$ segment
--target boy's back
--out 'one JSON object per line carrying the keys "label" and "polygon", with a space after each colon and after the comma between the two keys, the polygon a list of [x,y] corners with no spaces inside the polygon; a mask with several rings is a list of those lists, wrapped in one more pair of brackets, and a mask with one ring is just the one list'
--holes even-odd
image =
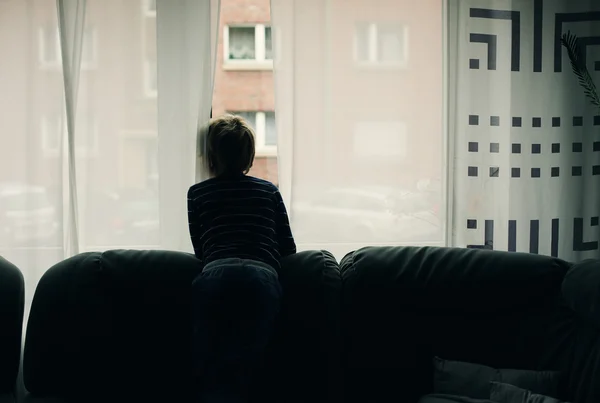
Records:
{"label": "boy's back", "polygon": [[205,265],[218,259],[235,258],[257,260],[269,265],[277,270],[280,266],[279,262],[282,257],[295,253],[296,249],[285,207],[277,187],[270,182],[242,174],[212,178],[192,186],[188,193],[188,217],[192,241],[195,253]]}
{"label": "boy's back", "polygon": [[188,192],[188,218],[191,238],[196,255],[202,262],[204,267],[192,284],[192,304],[194,364],[194,376],[198,386],[198,399],[206,403],[246,402],[253,375],[264,353],[279,311],[282,291],[278,279],[281,257],[295,253],[296,249],[284,204],[278,189],[270,182],[248,176],[255,157],[255,133],[248,123],[237,116],[225,115],[210,121],[207,133],[205,163],[211,178],[191,187]]}

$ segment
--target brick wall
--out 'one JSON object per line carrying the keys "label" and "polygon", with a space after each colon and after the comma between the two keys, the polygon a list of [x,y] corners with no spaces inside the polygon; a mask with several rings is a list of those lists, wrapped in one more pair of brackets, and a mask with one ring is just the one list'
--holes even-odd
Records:
{"label": "brick wall", "polygon": [[[311,119],[296,123],[298,132],[310,131],[312,136],[319,140],[315,147],[313,156],[316,161],[329,161],[327,167],[315,163],[311,168],[318,179],[330,172],[332,180],[372,180],[375,172],[392,168],[398,175],[383,175],[393,185],[412,183],[420,179],[440,176],[442,156],[442,60],[442,32],[440,24],[414,24],[413,21],[442,21],[442,0],[421,0],[417,2],[390,0],[327,0],[304,0],[295,7],[305,13],[314,14],[314,25],[297,28],[297,35],[316,36],[309,50],[317,57],[300,61],[299,82],[310,80],[315,84],[312,89],[302,91],[304,98],[297,98],[298,108],[305,111],[314,109],[314,121],[331,120],[334,128],[319,134]],[[270,20],[270,0],[222,0],[221,17],[221,32],[219,44],[212,115],[217,116],[227,111],[274,111],[273,73],[269,70],[253,71],[225,70],[223,63],[223,30],[226,24],[268,24]],[[409,61],[407,67],[399,70],[358,69],[352,53],[356,21],[402,21],[409,29]],[[405,123],[408,131],[407,154],[403,161],[362,161],[353,154],[351,135],[357,122],[381,119],[382,116]],[[317,81],[325,77],[323,63],[319,56],[326,53],[326,43],[317,39],[326,24],[323,19],[327,12],[340,17],[329,23],[333,32],[332,42],[337,45],[328,48],[331,61],[328,68],[331,101],[336,107],[329,111],[323,104],[325,84]],[[251,174],[277,182],[277,158],[258,157]],[[354,87],[361,100],[348,96],[347,85]],[[344,178],[337,169],[343,166],[348,171]],[[319,116],[327,110],[329,117]],[[330,154],[333,158],[325,158],[324,153]],[[415,94],[408,98],[407,93]]]}
{"label": "brick wall", "polygon": [[[224,68],[223,31],[225,26],[229,24],[270,24],[270,0],[221,0],[220,30],[217,60],[217,68],[215,74],[215,89],[213,99],[213,116],[218,116],[229,111],[274,111],[273,74],[271,70],[239,71],[235,70],[228,70]],[[250,174],[277,183],[277,159],[273,157],[265,157],[257,156]]]}
{"label": "brick wall", "polygon": [[277,185],[278,185],[277,158],[275,157],[257,157],[249,174],[256,177],[267,179]]}

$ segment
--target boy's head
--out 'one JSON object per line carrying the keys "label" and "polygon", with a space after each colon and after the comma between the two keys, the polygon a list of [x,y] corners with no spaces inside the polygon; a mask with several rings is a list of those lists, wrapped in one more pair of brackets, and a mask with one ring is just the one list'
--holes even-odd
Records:
{"label": "boy's head", "polygon": [[230,175],[247,174],[252,166],[255,155],[255,133],[248,123],[242,118],[238,116],[228,114],[220,117],[211,119],[208,130],[206,149],[207,153],[208,167],[212,176],[216,177]]}

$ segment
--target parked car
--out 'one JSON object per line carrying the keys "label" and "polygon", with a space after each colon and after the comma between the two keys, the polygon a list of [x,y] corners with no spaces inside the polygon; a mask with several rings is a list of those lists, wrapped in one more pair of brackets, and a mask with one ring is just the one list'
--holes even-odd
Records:
{"label": "parked car", "polygon": [[308,201],[293,201],[291,215],[296,239],[301,243],[337,243],[354,242],[381,243],[425,242],[432,243],[441,241],[441,227],[439,219],[434,212],[434,208],[428,195],[384,187],[351,187],[329,189]]}
{"label": "parked car", "polygon": [[55,204],[51,202],[47,189],[43,187],[17,183],[5,183],[0,185],[0,242],[3,247],[26,246],[40,245],[45,246],[51,246],[59,243],[59,215]]}

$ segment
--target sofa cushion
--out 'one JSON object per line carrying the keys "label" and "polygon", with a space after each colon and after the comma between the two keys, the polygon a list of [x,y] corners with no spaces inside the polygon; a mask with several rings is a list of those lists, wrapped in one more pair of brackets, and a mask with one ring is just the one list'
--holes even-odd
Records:
{"label": "sofa cushion", "polygon": [[577,317],[575,328],[575,338],[568,382],[570,390],[574,392],[570,398],[578,402],[600,403],[600,260],[586,260],[573,265],[566,275],[562,284],[562,290],[565,300]]}
{"label": "sofa cushion", "polygon": [[10,399],[15,387],[20,362],[24,307],[24,279],[20,270],[14,265],[0,256],[0,395],[4,399]]}
{"label": "sofa cushion", "polygon": [[504,369],[498,369],[478,364],[454,361],[447,361],[436,357],[434,361],[434,393],[468,396],[472,398],[487,399],[490,395],[491,382],[501,382],[521,387],[542,394],[556,397],[560,395],[559,387],[562,383],[562,378],[560,372],[548,371],[539,371]]}
{"label": "sofa cushion", "polygon": [[199,262],[193,255],[175,252],[119,250],[115,251],[82,253],[58,263],[47,271],[40,280],[36,289],[27,326],[23,367],[25,387],[35,396],[76,398],[81,395],[100,401],[118,391],[123,394],[146,393],[152,391],[155,396],[170,396],[185,395],[191,373],[190,350],[190,292],[192,280],[201,270]]}
{"label": "sofa cushion", "polygon": [[565,403],[553,397],[545,396],[541,394],[535,393],[530,390],[524,389],[511,384],[492,382],[491,384],[490,399],[495,403]]}
{"label": "sofa cushion", "polygon": [[0,403],[14,403],[17,401],[14,395],[11,393],[4,394],[0,393]]}
{"label": "sofa cushion", "polygon": [[456,361],[475,362],[495,368],[568,371],[575,340],[576,316],[562,299],[561,285],[570,264],[561,260],[541,255],[457,248],[417,247],[367,247],[346,255],[341,262],[343,289],[344,369],[347,401],[365,402],[416,401],[422,396],[433,393],[433,357],[437,356]]}
{"label": "sofa cushion", "polygon": [[582,318],[587,321],[592,325],[600,328],[600,260],[587,260],[574,264],[571,269],[567,272],[562,285],[562,292],[569,306]]}
{"label": "sofa cushion", "polygon": [[254,385],[260,392],[254,393],[257,402],[263,403],[267,397],[257,398],[269,392],[272,401],[284,402],[289,400],[281,400],[283,396],[296,402],[332,402],[341,395],[340,363],[341,347],[340,307],[342,286],[339,265],[331,253],[326,251],[305,251],[283,258],[279,278],[283,290],[282,307],[273,341],[270,346],[267,358],[267,373]]}

